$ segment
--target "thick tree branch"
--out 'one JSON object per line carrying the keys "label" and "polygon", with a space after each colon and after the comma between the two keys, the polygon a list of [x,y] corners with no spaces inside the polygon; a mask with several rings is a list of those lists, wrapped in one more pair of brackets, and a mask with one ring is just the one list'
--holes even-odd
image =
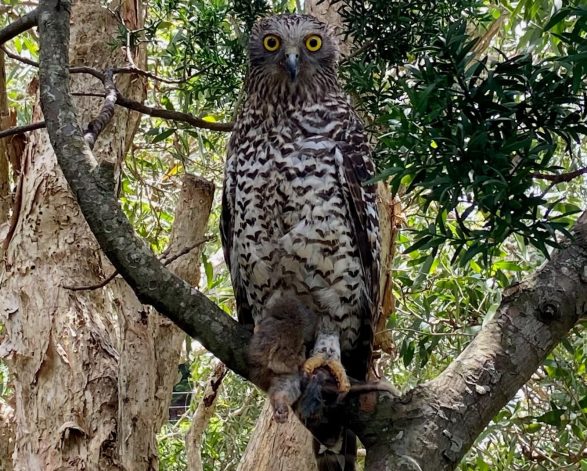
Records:
{"label": "thick tree branch", "polygon": [[28,30],[37,25],[38,15],[38,10],[36,9],[21,17],[1,30],[0,31],[0,45],[1,45]]}
{"label": "thick tree branch", "polygon": [[[435,471],[453,469],[494,414],[509,401],[539,366],[547,355],[587,310],[587,211],[581,217],[574,231],[575,239],[553,257],[536,275],[506,292],[499,311],[455,361],[436,379],[417,387],[400,397],[383,391],[369,393],[376,401],[364,401],[365,394],[349,395],[346,409],[349,425],[359,436],[367,448],[367,469],[417,469]],[[67,51],[69,39],[69,0],[41,0],[39,25],[41,52],[41,101],[49,135],[60,165],[91,229],[104,251],[143,303],[153,305],[237,373],[248,377],[245,352],[250,333],[224,313],[203,295],[169,272],[134,234],[132,227],[120,209],[108,181],[82,137],[68,89]]]}
{"label": "thick tree branch", "polygon": [[434,471],[454,469],[476,438],[495,415],[530,378],[548,354],[587,311],[587,210],[579,220],[574,230],[575,239],[553,256],[551,260],[531,278],[506,290],[500,308],[494,317],[450,366],[434,380],[417,387],[398,399],[390,395],[380,394],[378,406],[371,412],[361,412],[359,407],[350,407],[353,427],[368,449],[367,469],[418,469]]}
{"label": "thick tree branch", "polygon": [[39,29],[40,35],[40,72],[41,102],[47,125],[47,129],[59,163],[69,184],[92,231],[106,254],[135,292],[141,302],[154,306],[159,312],[168,317],[188,334],[198,340],[234,371],[243,376],[248,377],[245,349],[251,334],[203,295],[166,269],[148,249],[144,243],[134,235],[132,227],[119,206],[111,189],[113,183],[103,180],[101,169],[85,142],[77,122],[72,101],[69,95],[68,46],[69,42],[69,12],[72,3],[68,0],[41,0],[40,5]]}

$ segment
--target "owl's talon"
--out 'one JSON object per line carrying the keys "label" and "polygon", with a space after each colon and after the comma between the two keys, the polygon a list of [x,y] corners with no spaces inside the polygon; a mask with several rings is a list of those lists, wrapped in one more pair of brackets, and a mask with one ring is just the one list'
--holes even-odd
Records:
{"label": "owl's talon", "polygon": [[340,361],[334,359],[324,358],[321,354],[308,358],[303,365],[302,370],[306,375],[311,376],[318,368],[323,367],[329,370],[337,383],[339,394],[343,397],[349,392],[351,385],[344,368]]}

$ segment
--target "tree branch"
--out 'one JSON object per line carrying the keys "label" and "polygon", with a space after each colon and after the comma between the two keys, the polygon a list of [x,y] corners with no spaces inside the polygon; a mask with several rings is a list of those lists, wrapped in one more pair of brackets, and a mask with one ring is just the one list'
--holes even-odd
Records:
{"label": "tree branch", "polygon": [[103,130],[113,117],[115,108],[115,104],[117,100],[117,91],[113,79],[113,75],[111,71],[107,71],[104,75],[104,79],[103,83],[105,88],[105,97],[103,105],[98,116],[89,123],[84,133],[84,138],[91,150],[93,148],[98,137]]}
{"label": "tree branch", "polygon": [[135,101],[126,98],[119,94],[117,104],[120,106],[152,116],[175,121],[184,122],[198,128],[215,131],[230,132],[233,126],[233,123],[226,123],[210,122],[187,113],[151,107]]}
{"label": "tree branch", "polygon": [[531,278],[506,290],[500,308],[494,317],[450,366],[434,380],[417,387],[398,398],[380,393],[377,409],[369,413],[361,412],[357,400],[350,406],[352,426],[368,449],[367,469],[377,469],[385,464],[396,470],[402,462],[407,468],[435,471],[454,469],[477,437],[495,415],[530,378],[548,354],[587,311],[587,211],[582,215],[574,229],[574,240],[563,249],[554,254],[549,262]]}
{"label": "tree branch", "polygon": [[1,45],[37,25],[38,17],[38,9],[34,9],[34,10],[23,16],[18,19],[1,30],[0,31],[0,45]]}
{"label": "tree branch", "polygon": [[21,134],[35,130],[40,129],[45,127],[45,121],[34,123],[27,125],[20,126],[14,127],[1,131],[0,132],[0,139],[14,135]]}
{"label": "tree branch", "polygon": [[568,182],[582,175],[587,174],[587,166],[567,173],[557,174],[534,173],[530,175],[534,178],[550,181],[556,184],[564,182]]}

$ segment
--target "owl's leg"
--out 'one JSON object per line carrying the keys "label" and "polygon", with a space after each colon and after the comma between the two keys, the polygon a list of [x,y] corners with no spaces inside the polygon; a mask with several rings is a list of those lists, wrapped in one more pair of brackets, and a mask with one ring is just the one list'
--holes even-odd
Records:
{"label": "owl's leg", "polygon": [[340,394],[346,394],[350,389],[350,383],[340,359],[341,357],[339,335],[328,333],[320,333],[317,338],[311,356],[305,362],[302,368],[307,375],[311,375],[319,368],[323,367],[329,370],[337,382],[338,389]]}

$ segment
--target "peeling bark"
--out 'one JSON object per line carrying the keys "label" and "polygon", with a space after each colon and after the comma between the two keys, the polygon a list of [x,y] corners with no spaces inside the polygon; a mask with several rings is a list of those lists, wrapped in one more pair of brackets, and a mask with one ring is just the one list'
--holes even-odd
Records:
{"label": "peeling bark", "polygon": [[239,464],[237,471],[297,471],[301,470],[313,471],[318,470],[312,449],[312,435],[299,421],[295,415],[290,413],[286,423],[280,424],[273,420],[273,412],[270,402],[266,400],[244,455]]}
{"label": "peeling bark", "polygon": [[[62,284],[76,284],[82,280],[96,282],[104,272],[103,259],[95,240],[84,221],[58,165],[46,132],[31,133],[21,164],[16,203],[0,277],[0,319],[5,325],[7,334],[0,348],[14,377],[16,430],[14,464],[16,470],[89,469],[121,469],[116,447],[117,443],[118,399],[117,394],[119,357],[115,325],[116,303],[102,292],[72,293],[62,288]],[[80,0],[73,5],[72,44],[72,62],[95,61],[104,64],[125,64],[125,56],[107,46],[118,27],[116,20],[97,0]],[[111,133],[105,133],[97,146],[97,155],[121,162],[138,119],[125,110],[118,110]],[[77,99],[80,121],[87,122],[96,110],[95,99]],[[129,95],[139,99],[145,94],[141,83],[127,81],[118,84]],[[73,89],[87,89],[87,81],[75,76],[71,85]],[[139,3],[128,1],[127,9],[141,8]],[[38,107],[34,112],[34,118],[42,118]]]}

